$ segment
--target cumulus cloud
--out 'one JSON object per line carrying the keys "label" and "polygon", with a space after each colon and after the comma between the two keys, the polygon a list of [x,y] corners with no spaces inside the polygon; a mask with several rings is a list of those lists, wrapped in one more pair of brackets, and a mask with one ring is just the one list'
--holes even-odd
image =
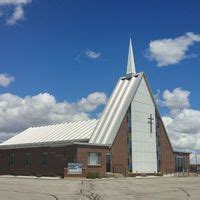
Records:
{"label": "cumulus cloud", "polygon": [[184,109],[179,113],[178,113],[168,125],[168,126],[172,131],[182,133],[187,133],[193,135],[200,133],[200,111],[198,110],[188,109]]}
{"label": "cumulus cloud", "polygon": [[52,124],[65,122],[72,121],[86,120],[91,118],[91,112],[95,111],[98,107],[105,104],[107,99],[105,93],[95,92],[90,94],[86,97],[77,102],[69,102],[65,101],[61,102],[57,102],[54,96],[47,93],[43,93],[33,96],[27,96],[23,98],[9,93],[5,93],[0,95],[0,141],[4,140],[14,134],[27,128],[32,126],[36,126]]}
{"label": "cumulus cloud", "polygon": [[101,53],[100,52],[96,52],[89,49],[87,50],[86,50],[85,54],[88,58],[92,59],[96,59],[100,57],[101,55]]}
{"label": "cumulus cloud", "polygon": [[106,95],[104,93],[94,92],[96,93],[89,94],[87,98],[83,98],[79,101],[77,105],[80,111],[86,112],[90,112],[94,110],[98,105],[102,105],[101,104],[106,102]]}
{"label": "cumulus cloud", "polygon": [[182,60],[186,58],[192,57],[194,56],[190,56],[186,55],[187,51],[188,51],[190,46],[191,46],[195,43],[200,42],[200,35],[190,32],[182,36],[175,38],[172,39],[172,38],[157,40],[152,41],[149,43],[149,47],[147,51],[147,57],[152,60],[154,60],[157,62],[157,66],[160,67],[179,63]]}
{"label": "cumulus cloud", "polygon": [[0,74],[0,86],[5,87],[9,86],[15,79],[13,79],[15,78],[7,74]]}
{"label": "cumulus cloud", "polygon": [[186,90],[184,90],[180,88],[176,88],[172,91],[166,90],[163,92],[162,99],[160,99],[161,104],[159,105],[167,107],[169,109],[169,113],[166,115],[162,117],[163,121],[165,125],[174,149],[184,151],[189,151],[193,153],[197,153],[200,154],[200,110],[197,110],[190,108],[190,104],[189,100],[190,92]]}
{"label": "cumulus cloud", "polygon": [[163,120],[166,127],[173,146],[174,146],[175,149],[179,150],[183,150],[191,152],[195,154],[196,153],[200,155],[200,112],[199,110],[189,109],[183,109],[180,113],[175,116],[173,116],[163,117]]}
{"label": "cumulus cloud", "polygon": [[179,113],[182,109],[191,107],[190,106],[189,99],[190,92],[186,90],[184,90],[180,88],[175,88],[171,93],[169,90],[165,90],[163,93],[163,99],[161,103],[164,106],[168,107],[170,109],[170,113],[175,115]]}
{"label": "cumulus cloud", "polygon": [[[16,24],[19,20],[23,20],[24,18],[24,6],[32,2],[32,0],[0,0],[0,7],[2,7],[2,9],[3,9],[9,6],[9,7],[13,7],[13,10],[14,8],[12,15],[8,17],[6,21],[7,25],[11,25],[11,26]],[[0,17],[1,17],[5,14],[2,12],[1,12],[2,13]]]}

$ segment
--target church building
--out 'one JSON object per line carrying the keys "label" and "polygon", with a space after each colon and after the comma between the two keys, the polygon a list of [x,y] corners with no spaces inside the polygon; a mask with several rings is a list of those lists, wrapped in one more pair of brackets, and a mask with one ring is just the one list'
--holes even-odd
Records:
{"label": "church building", "polygon": [[154,174],[159,172],[164,174],[178,172],[188,171],[190,163],[189,160],[189,153],[174,151],[164,125],[150,87],[147,78],[143,72],[137,73],[135,67],[132,45],[130,39],[127,67],[127,72],[124,76],[120,77],[113,91],[100,119],[94,119],[86,121],[71,122],[59,124],[37,127],[31,127],[4,142],[0,144],[0,175],[12,174],[17,175],[58,176],[66,177],[81,176],[86,177],[95,172],[100,177],[104,177],[108,173],[120,173],[126,176],[132,176],[136,174]]}

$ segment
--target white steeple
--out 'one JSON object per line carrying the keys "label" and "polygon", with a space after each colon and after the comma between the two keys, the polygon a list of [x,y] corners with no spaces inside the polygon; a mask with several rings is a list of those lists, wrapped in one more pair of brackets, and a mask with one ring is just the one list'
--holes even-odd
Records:
{"label": "white steeple", "polygon": [[131,37],[130,39],[129,48],[128,58],[127,65],[127,74],[132,73],[136,74],[135,64],[134,59],[132,45]]}

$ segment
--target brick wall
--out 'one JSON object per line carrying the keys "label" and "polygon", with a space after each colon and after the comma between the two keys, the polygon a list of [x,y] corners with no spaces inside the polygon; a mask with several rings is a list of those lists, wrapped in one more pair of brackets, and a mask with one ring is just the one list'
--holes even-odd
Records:
{"label": "brick wall", "polygon": [[[76,149],[72,146],[69,146],[65,147],[56,147],[50,148],[52,147],[30,148],[22,149],[4,150],[0,150],[0,174],[7,174],[22,175],[53,176],[57,175],[62,176],[63,176],[63,171],[67,164],[65,163],[69,162],[73,162],[73,155],[76,155]],[[15,155],[15,161],[14,165],[9,166],[8,161],[9,157],[9,153],[14,153]],[[25,155],[26,153],[30,153],[31,157],[31,162],[30,166],[26,166],[25,163]],[[48,153],[48,164],[46,165],[42,164],[42,156],[43,152]]]}
{"label": "brick wall", "polygon": [[175,159],[174,155],[173,150],[170,144],[169,139],[165,130],[164,125],[160,118],[158,123],[159,123],[160,141],[160,147],[161,159],[160,168],[160,172],[165,173],[171,173],[175,171]]}
{"label": "brick wall", "polygon": [[[71,176],[75,177],[81,175],[68,175],[67,162],[74,162],[83,163],[83,172],[82,176],[87,176],[88,172],[97,172],[101,176],[105,176],[106,172],[106,155],[109,151],[108,147],[103,147],[80,145],[74,145],[72,146],[60,147],[32,148],[20,149],[4,150],[0,150],[0,175],[10,174],[17,175],[25,175],[48,176],[64,176],[66,177]],[[94,152],[101,153],[101,165],[97,166],[88,166],[88,152]],[[14,165],[9,166],[8,162],[10,153],[15,153],[15,161]],[[31,157],[31,165],[26,167],[25,162],[25,153],[30,153]],[[42,162],[42,153],[48,153],[48,164],[43,166]]]}
{"label": "brick wall", "polygon": [[[100,177],[104,177],[106,173],[106,153],[110,152],[108,147],[94,146],[87,145],[89,146],[83,145],[78,145],[77,148],[76,162],[81,163],[83,163],[83,170],[86,177],[90,172],[94,172],[98,173]],[[88,154],[93,152],[96,153],[100,153],[101,155],[101,163],[100,165],[92,166],[88,165]]]}
{"label": "brick wall", "polygon": [[174,156],[177,157],[175,156],[179,156],[183,157],[183,163],[184,161],[183,166],[184,172],[189,172],[190,170],[190,160],[189,156],[190,154],[189,153],[179,152],[174,152]]}
{"label": "brick wall", "polygon": [[115,139],[113,144],[111,148],[112,158],[112,162],[113,172],[120,173],[121,173],[126,176],[127,176],[128,172],[128,147],[127,140],[128,126],[128,122],[127,117],[126,115],[122,123]]}

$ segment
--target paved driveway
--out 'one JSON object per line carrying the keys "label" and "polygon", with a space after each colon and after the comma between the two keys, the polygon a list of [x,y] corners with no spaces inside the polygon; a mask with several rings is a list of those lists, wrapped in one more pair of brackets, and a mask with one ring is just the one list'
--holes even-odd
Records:
{"label": "paved driveway", "polygon": [[180,200],[191,199],[200,200],[200,177],[196,177],[176,178],[173,177],[169,178],[162,177],[148,178],[129,178],[107,179],[87,180],[89,179],[69,179],[61,180],[22,178],[10,178],[0,177],[0,200],[55,200],[92,199],[100,200],[101,199],[107,199],[122,200],[126,199],[137,200],[161,200],[165,199],[172,200]]}

